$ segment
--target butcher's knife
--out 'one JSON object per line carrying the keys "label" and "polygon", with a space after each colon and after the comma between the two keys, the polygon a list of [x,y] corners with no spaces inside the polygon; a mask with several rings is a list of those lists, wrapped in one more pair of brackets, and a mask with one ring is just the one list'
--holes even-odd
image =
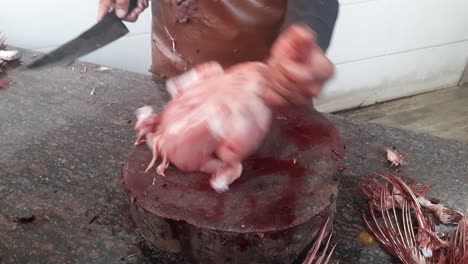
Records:
{"label": "butcher's knife", "polygon": [[[36,69],[47,65],[50,66],[56,64],[62,63],[67,66],[73,63],[75,59],[79,58],[107,45],[116,40],[126,35],[129,31],[121,19],[117,17],[114,11],[110,11],[101,20],[92,27],[77,37],[63,45],[26,66],[29,69]],[[137,0],[130,0],[128,15],[137,5]]]}

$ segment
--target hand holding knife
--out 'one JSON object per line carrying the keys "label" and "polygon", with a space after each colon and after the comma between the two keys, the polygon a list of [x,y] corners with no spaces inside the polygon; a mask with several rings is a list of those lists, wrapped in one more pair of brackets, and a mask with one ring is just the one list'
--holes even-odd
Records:
{"label": "hand holding knife", "polygon": [[[128,29],[121,19],[117,16],[115,12],[107,12],[102,19],[89,29],[81,34],[77,37],[61,46],[48,54],[46,54],[25,67],[28,69],[36,69],[48,65],[63,64],[67,66],[74,62],[78,58],[88,54],[111,43],[129,33]],[[138,7],[137,2],[139,0],[130,0],[127,14],[131,14],[134,9]]]}

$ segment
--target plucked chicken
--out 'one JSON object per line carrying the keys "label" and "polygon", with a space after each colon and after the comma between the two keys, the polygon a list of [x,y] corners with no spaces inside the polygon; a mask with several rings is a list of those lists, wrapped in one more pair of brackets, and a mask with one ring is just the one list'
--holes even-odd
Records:
{"label": "plucked chicken", "polygon": [[208,62],[197,66],[182,75],[168,80],[166,87],[172,98],[160,113],[154,113],[150,106],[145,106],[136,110],[137,120],[135,129],[139,132],[136,145],[146,142],[154,155],[146,171],[154,167],[158,158],[162,157],[162,161],[157,167],[157,172],[162,175],[170,163],[182,171],[198,171],[211,174],[210,185],[218,192],[228,191],[230,184],[240,177],[243,169],[242,161],[254,152],[262,142],[269,130],[272,117],[272,109],[278,106],[308,104],[313,96],[318,95],[324,82],[330,78],[333,72],[333,66],[316,44],[313,32],[304,25],[293,25],[280,35],[272,47],[271,56],[264,62],[245,62],[224,70],[218,62]]}

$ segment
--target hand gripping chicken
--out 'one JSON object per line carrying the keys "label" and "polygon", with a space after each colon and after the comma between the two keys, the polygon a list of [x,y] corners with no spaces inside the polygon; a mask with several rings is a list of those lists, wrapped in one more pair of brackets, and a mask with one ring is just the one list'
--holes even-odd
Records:
{"label": "hand gripping chicken", "polygon": [[319,93],[324,82],[330,78],[333,72],[333,66],[317,45],[312,31],[301,25],[293,25],[280,35],[272,48],[271,54],[266,62],[249,62],[241,63],[225,70],[216,62],[204,63],[177,77],[168,80],[166,87],[172,99],[160,113],[154,113],[151,107],[145,106],[136,110],[137,121],[135,128],[139,133],[135,145],[145,142],[152,151],[153,157],[146,171],[152,169],[160,155],[162,160],[156,171],[162,176],[170,163],[182,171],[198,171],[211,174],[210,185],[217,193],[229,190],[229,185],[242,175],[242,161],[257,150],[269,130],[272,117],[272,109],[280,106],[306,104]]}

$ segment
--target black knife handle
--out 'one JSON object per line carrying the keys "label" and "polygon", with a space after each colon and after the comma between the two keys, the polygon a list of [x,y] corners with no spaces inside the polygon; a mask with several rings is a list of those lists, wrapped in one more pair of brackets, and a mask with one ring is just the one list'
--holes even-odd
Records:
{"label": "black knife handle", "polygon": [[[127,10],[126,16],[127,16],[138,6],[137,1],[139,0],[130,0],[129,3],[128,12]],[[115,12],[116,11],[115,9],[108,13],[112,13],[115,20],[116,17],[117,18],[120,20],[121,19],[117,17],[117,16]]]}
{"label": "black knife handle", "polygon": [[[117,16],[115,8],[111,10],[100,20],[106,20],[104,19],[115,21],[122,21],[122,19]],[[138,0],[129,0],[129,6],[126,15],[127,17],[138,5]]]}
{"label": "black knife handle", "polygon": [[139,0],[130,0],[129,3],[129,8],[127,14],[127,15],[131,13],[137,6],[137,1]]}

